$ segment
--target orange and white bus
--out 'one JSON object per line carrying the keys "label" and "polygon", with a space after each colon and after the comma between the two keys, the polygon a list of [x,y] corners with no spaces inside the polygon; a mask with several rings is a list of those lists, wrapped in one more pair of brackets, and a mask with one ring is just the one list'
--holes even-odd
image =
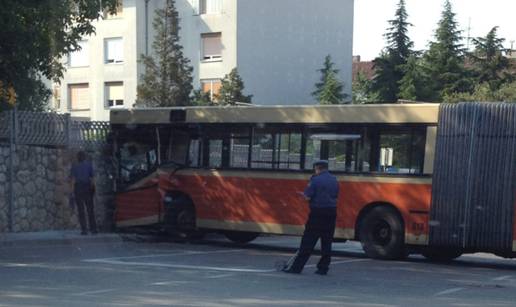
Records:
{"label": "orange and white bus", "polygon": [[[492,166],[492,170],[505,169],[505,177],[495,180],[498,187],[503,184],[503,209],[483,203],[481,211],[476,209],[474,192],[480,189],[484,192],[493,179],[486,175],[471,182],[476,166],[469,155],[476,155],[474,141],[480,138],[468,137],[468,127],[477,122],[462,105],[441,107],[437,104],[386,104],[382,105],[198,107],[115,110],[111,111],[114,150],[118,167],[118,190],[116,198],[116,227],[152,225],[191,231],[220,231],[233,241],[248,242],[262,234],[302,235],[309,208],[298,192],[304,190],[312,172],[312,162],[319,159],[328,160],[330,171],[337,176],[340,186],[335,239],[359,240],[368,256],[385,259],[401,258],[411,252],[419,252],[432,259],[452,259],[466,252],[486,251],[512,257],[516,248],[515,211],[516,129],[509,116],[501,124],[509,133],[503,149],[509,156],[501,166]],[[476,210],[491,216],[480,216],[467,210]],[[507,108],[511,113],[516,118],[516,108]],[[434,171],[440,173],[438,183]],[[495,196],[491,201],[499,203]],[[439,161],[435,151],[440,152]]]}

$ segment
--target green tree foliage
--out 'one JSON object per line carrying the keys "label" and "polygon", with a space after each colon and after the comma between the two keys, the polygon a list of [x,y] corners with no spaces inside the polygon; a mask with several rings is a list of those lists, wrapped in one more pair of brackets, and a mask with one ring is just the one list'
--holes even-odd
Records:
{"label": "green tree foliage", "polygon": [[452,10],[451,1],[445,0],[444,8],[435,35],[435,41],[431,42],[429,49],[424,56],[425,62],[425,69],[429,79],[432,82],[428,85],[431,90],[429,97],[424,97],[428,100],[437,101],[441,101],[444,96],[456,92],[465,92],[471,89],[472,82],[470,74],[464,67],[464,50],[461,43],[462,39],[461,32],[458,28],[458,24],[455,20],[455,14]]}
{"label": "green tree foliage", "polygon": [[504,83],[509,80],[511,76],[507,71],[510,65],[509,59],[504,56],[506,49],[502,46],[505,39],[497,37],[497,33],[498,27],[494,27],[485,37],[480,37],[473,39],[473,43],[475,46],[475,51],[471,54],[471,58],[475,66],[475,70],[477,77],[477,82],[482,83],[487,82],[492,92],[495,91]]}
{"label": "green tree foliage", "polygon": [[95,27],[90,23],[101,16],[103,10],[116,11],[116,0],[84,0],[80,1],[70,0],[57,1],[53,0],[25,1],[15,0],[3,0],[0,11],[0,75],[0,108],[7,108],[15,102],[12,95],[7,93],[14,93],[18,107],[25,110],[44,110],[50,92],[41,81],[39,75],[57,82],[63,75],[64,65],[61,59],[69,53],[80,49],[78,43],[82,37],[94,33]]}
{"label": "green tree foliage", "polygon": [[375,67],[376,73],[371,90],[375,91],[382,102],[392,102],[397,101],[399,89],[399,81],[403,78],[404,72],[403,64],[404,66],[412,54],[413,43],[408,36],[408,28],[413,25],[407,21],[408,15],[406,9],[405,0],[400,0],[395,14],[395,18],[389,21],[390,25],[385,35],[387,45],[383,53],[373,61]]}
{"label": "green tree foliage", "polygon": [[375,92],[371,90],[372,84],[372,80],[367,79],[363,73],[359,72],[355,80],[352,85],[352,104],[368,104],[377,102],[379,98],[375,94]]}
{"label": "green tree foliage", "polygon": [[498,89],[492,90],[491,85],[487,82],[481,84],[477,85],[472,93],[465,92],[459,93],[452,93],[444,97],[444,101],[449,103],[466,102],[509,102],[516,103],[516,82],[502,84]]}
{"label": "green tree foliage", "polygon": [[179,106],[191,105],[190,94],[192,91],[192,74],[193,68],[189,65],[190,61],[184,55],[179,41],[180,39],[179,33],[180,29],[178,13],[176,9],[174,0],[167,0],[164,8],[156,10],[156,15],[153,22],[153,27],[157,31],[152,45],[155,57],[151,56],[141,55],[140,60],[146,68],[137,88],[137,98],[136,105],[142,107],[156,107]]}
{"label": "green tree foliage", "polygon": [[205,92],[201,89],[198,89],[193,91],[192,95],[191,100],[192,105],[202,106],[213,105],[213,102],[210,96],[211,96],[209,92]]}
{"label": "green tree foliage", "polygon": [[244,95],[243,92],[245,87],[243,81],[238,72],[237,68],[235,68],[221,80],[221,85],[220,92],[215,97],[215,102],[222,105],[235,105],[237,102],[242,103],[252,103],[252,95]]}
{"label": "green tree foliage", "polygon": [[331,59],[331,55],[326,55],[324,63],[322,69],[318,70],[321,74],[320,82],[316,83],[316,88],[312,95],[320,104],[339,104],[343,102],[349,96],[343,92],[343,83],[339,80],[338,75],[339,70],[334,68],[334,64]]}
{"label": "green tree foliage", "polygon": [[424,101],[428,97],[432,95],[428,92],[427,85],[430,81],[428,80],[427,76],[424,71],[423,62],[421,58],[414,54],[408,60],[406,64],[402,66],[404,74],[402,78],[399,82],[399,93],[398,95],[399,99],[407,100],[420,101]]}

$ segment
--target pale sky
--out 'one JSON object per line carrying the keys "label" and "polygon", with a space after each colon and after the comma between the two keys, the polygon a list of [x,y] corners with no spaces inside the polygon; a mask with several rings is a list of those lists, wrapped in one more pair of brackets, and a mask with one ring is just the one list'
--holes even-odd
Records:
{"label": "pale sky", "polygon": [[[451,0],[453,10],[456,14],[456,20],[459,24],[460,29],[464,31],[462,36],[467,37],[468,22],[471,20],[470,37],[484,36],[495,26],[499,26],[498,35],[506,39],[505,46],[510,49],[511,41],[514,41],[514,49],[516,49],[516,0]],[[354,33],[353,54],[362,56],[362,60],[371,60],[375,58],[386,44],[383,36],[388,26],[387,21],[394,18],[394,14],[399,0],[355,0]],[[409,30],[409,36],[414,41],[416,50],[426,49],[429,41],[433,39],[434,32],[441,15],[444,0],[406,0],[407,11],[409,15],[408,21],[414,25]]]}

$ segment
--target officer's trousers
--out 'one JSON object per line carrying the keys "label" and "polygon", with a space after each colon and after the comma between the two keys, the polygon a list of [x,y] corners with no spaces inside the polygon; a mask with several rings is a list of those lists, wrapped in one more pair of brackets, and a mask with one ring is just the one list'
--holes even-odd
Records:
{"label": "officer's trousers", "polygon": [[331,255],[332,243],[335,229],[336,213],[336,208],[312,208],[306,225],[299,249],[292,263],[288,269],[294,272],[301,272],[309,258],[318,240],[321,239],[321,257],[317,265],[318,270],[325,273],[328,271],[331,260]]}
{"label": "officer's trousers", "polygon": [[88,219],[89,229],[91,233],[96,233],[97,229],[94,211],[94,206],[93,199],[94,193],[90,184],[85,184],[77,183],[74,188],[75,200],[77,205],[79,221],[81,227],[82,233],[87,233],[86,216],[87,213]]}

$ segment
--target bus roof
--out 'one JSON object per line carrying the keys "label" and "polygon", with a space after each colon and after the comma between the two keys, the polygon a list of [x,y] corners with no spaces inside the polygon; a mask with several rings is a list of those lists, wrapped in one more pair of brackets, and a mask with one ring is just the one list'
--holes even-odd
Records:
{"label": "bus roof", "polygon": [[424,104],[379,104],[359,105],[275,106],[237,106],[221,107],[217,106],[203,107],[144,108],[124,109],[111,110],[110,119],[112,124],[145,124],[188,123],[305,123],[313,124],[334,123],[382,123],[389,124],[416,123],[437,124],[439,104],[426,103]]}

